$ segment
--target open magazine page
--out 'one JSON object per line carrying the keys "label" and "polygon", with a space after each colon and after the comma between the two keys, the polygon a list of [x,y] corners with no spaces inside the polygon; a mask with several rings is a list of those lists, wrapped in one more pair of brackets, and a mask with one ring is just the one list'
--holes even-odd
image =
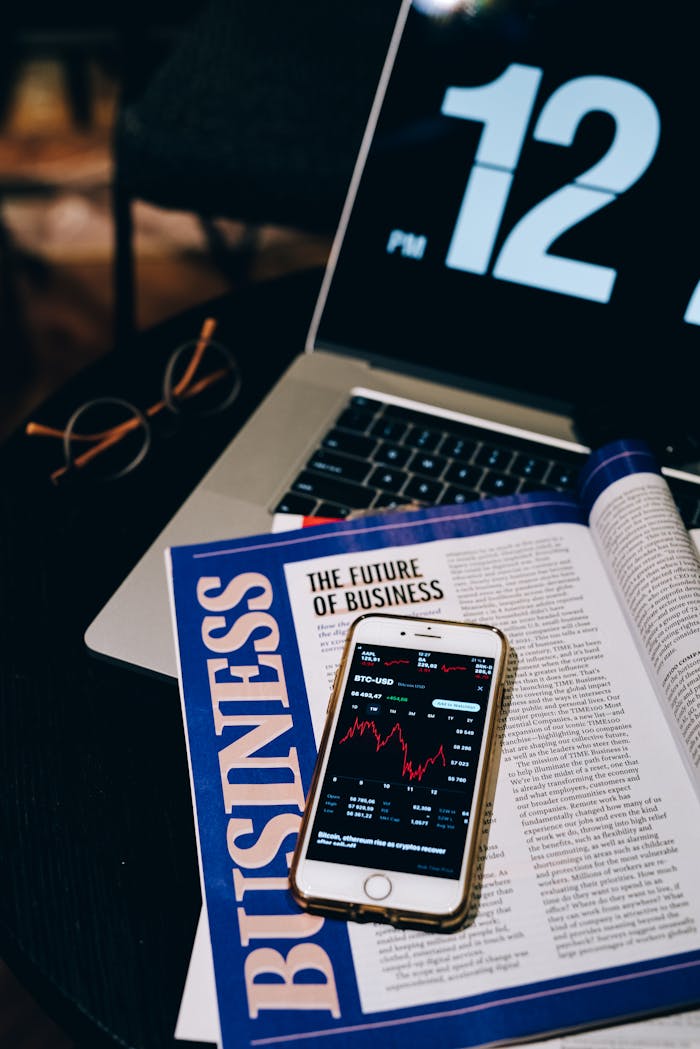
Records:
{"label": "open magazine page", "polygon": [[[545,1041],[510,1043],[532,1049],[696,1049],[700,1043],[700,1010],[692,1010],[630,1023],[623,1023],[575,1034],[549,1038]],[[220,1037],[210,941],[206,920],[203,916],[199,923],[175,1033],[176,1040],[201,1041],[219,1045],[221,1041]]]}
{"label": "open magazine page", "polygon": [[[424,512],[172,551],[172,579],[199,844],[224,1046],[245,1044],[247,1040],[332,1036],[340,1029],[361,1044],[438,1031],[447,1045],[477,1045],[498,1038],[516,1038],[697,1001],[700,914],[693,891],[700,836],[689,816],[698,806],[627,629],[578,508],[563,498],[513,499]],[[346,626],[362,610],[399,610],[495,623],[509,635],[517,656],[503,741],[503,758],[484,863],[481,904],[473,927],[449,937],[327,921],[297,912],[285,891],[286,869],[314,758],[312,723],[318,735]]]}
{"label": "open magazine page", "polygon": [[[376,926],[349,927],[363,1009],[369,1011],[429,1003],[519,984],[645,958],[697,940],[697,902],[693,890],[699,842],[684,840],[685,813],[695,804],[656,701],[586,528],[560,524],[468,536],[402,548],[399,556],[350,553],[287,565],[286,574],[316,737],[320,738],[327,697],[350,619],[410,584],[386,584],[402,570],[424,593],[426,615],[490,622],[505,630],[517,655],[499,780],[485,864],[480,912],[472,928],[448,940]],[[678,865],[668,857],[685,853],[681,884]],[[470,512],[473,521],[489,511],[483,507]]]}
{"label": "open magazine page", "polygon": [[582,497],[591,508],[590,528],[646,658],[648,669],[663,700],[681,752],[700,792],[700,560],[696,547],[683,524],[668,487],[646,447],[636,442],[624,442],[602,450],[591,459],[582,488]]}

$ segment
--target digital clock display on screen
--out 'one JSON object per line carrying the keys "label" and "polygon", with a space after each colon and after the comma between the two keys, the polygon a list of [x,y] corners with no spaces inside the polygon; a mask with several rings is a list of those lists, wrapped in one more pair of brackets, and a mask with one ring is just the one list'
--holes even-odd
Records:
{"label": "digital clock display on screen", "polygon": [[454,879],[460,876],[495,661],[485,656],[428,652],[380,645],[357,644],[353,654],[306,855],[309,859]]}
{"label": "digital clock display on screen", "polygon": [[574,402],[582,395],[650,389],[656,397],[683,396],[680,377],[700,350],[700,216],[695,143],[700,113],[700,79],[697,55],[700,21],[696,6],[586,0],[476,0],[438,18],[415,3],[408,14],[319,327],[318,343],[432,366]]}

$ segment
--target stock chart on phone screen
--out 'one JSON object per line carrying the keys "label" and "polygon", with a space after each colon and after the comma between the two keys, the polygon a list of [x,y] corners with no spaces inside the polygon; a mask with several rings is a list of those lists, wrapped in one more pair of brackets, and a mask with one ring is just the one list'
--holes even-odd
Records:
{"label": "stock chart on phone screen", "polygon": [[447,878],[459,878],[495,660],[481,656],[416,650],[358,643],[352,657],[308,849],[309,859]]}

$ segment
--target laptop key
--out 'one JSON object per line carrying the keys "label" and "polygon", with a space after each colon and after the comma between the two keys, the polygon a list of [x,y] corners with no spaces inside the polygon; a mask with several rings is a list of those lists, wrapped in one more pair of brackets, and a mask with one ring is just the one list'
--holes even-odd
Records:
{"label": "laptop key", "polygon": [[360,433],[364,433],[370,426],[375,418],[374,413],[358,408],[350,407],[341,413],[336,422],[336,427],[354,431]]}
{"label": "laptop key", "polygon": [[478,500],[481,498],[480,494],[474,490],[460,488],[456,486],[448,486],[442,494],[439,500],[439,504],[456,504],[460,505],[466,503]]}
{"label": "laptop key", "polygon": [[420,452],[414,455],[407,467],[412,471],[426,476],[438,478],[443,472],[448,462],[446,458],[436,455],[428,454]]}
{"label": "laptop key", "polygon": [[400,441],[407,429],[407,424],[401,420],[384,417],[380,417],[372,427],[370,432],[375,436],[386,440],[395,441]]}
{"label": "laptop key", "polygon": [[297,477],[292,486],[293,492],[316,497],[321,500],[357,509],[367,508],[371,503],[375,495],[375,490],[351,482],[340,480],[330,476],[304,471]]}
{"label": "laptop key", "polygon": [[575,466],[561,463],[554,463],[547,478],[547,483],[556,487],[566,489],[573,488],[579,471]]}
{"label": "laptop key", "polygon": [[364,480],[369,470],[369,464],[361,460],[322,449],[315,452],[307,463],[307,469],[329,474],[346,480],[360,482]]}
{"label": "laptop key", "polygon": [[351,508],[333,503],[325,501],[318,505],[315,511],[315,516],[319,517],[340,518],[346,518],[351,512]]}
{"label": "laptop key", "polygon": [[378,413],[383,406],[383,403],[375,399],[368,398],[363,395],[354,395],[350,401],[350,406],[366,411],[370,411],[374,414]]}
{"label": "laptop key", "polygon": [[404,495],[422,502],[429,503],[436,503],[441,495],[444,486],[439,482],[433,480],[421,478],[416,476],[412,478],[406,486],[403,493]]}
{"label": "laptop key", "polygon": [[518,478],[508,475],[490,471],[487,471],[485,476],[480,483],[480,488],[482,492],[492,495],[502,495],[511,494],[515,492],[520,482]]}
{"label": "laptop key", "polygon": [[535,481],[541,481],[546,474],[550,464],[549,460],[531,456],[522,453],[517,455],[515,460],[511,466],[510,472],[524,479]]}
{"label": "laptop key", "polygon": [[399,492],[403,487],[407,480],[409,475],[402,470],[384,467],[377,467],[368,478],[368,484],[372,485],[376,488],[392,492]]}
{"label": "laptop key", "polygon": [[315,509],[317,501],[315,498],[292,492],[288,492],[279,502],[275,508],[275,513],[281,513],[311,515]]}
{"label": "laptop key", "polygon": [[366,459],[371,457],[377,444],[376,440],[370,437],[333,428],[323,439],[323,448]]}
{"label": "laptop key", "polygon": [[406,445],[425,451],[434,451],[437,447],[441,440],[443,435],[441,431],[419,426],[414,426],[409,431],[404,440]]}
{"label": "laptop key", "polygon": [[461,487],[472,488],[477,488],[480,480],[484,472],[482,468],[468,464],[453,463],[446,472],[445,476],[445,480]]}
{"label": "laptop key", "polygon": [[513,450],[503,447],[494,445],[484,444],[478,451],[474,457],[474,461],[479,464],[499,471],[503,471],[507,470],[514,456]]}
{"label": "laptop key", "polygon": [[397,495],[385,492],[380,492],[372,505],[372,509],[395,509],[407,506],[407,500]]}
{"label": "laptop key", "polygon": [[400,468],[406,464],[411,455],[411,449],[399,445],[395,445],[388,442],[383,442],[379,447],[374,456],[375,462],[386,465]]}
{"label": "laptop key", "polygon": [[444,455],[450,458],[465,462],[470,460],[477,446],[477,441],[451,434],[447,434],[442,444],[439,448],[440,454]]}

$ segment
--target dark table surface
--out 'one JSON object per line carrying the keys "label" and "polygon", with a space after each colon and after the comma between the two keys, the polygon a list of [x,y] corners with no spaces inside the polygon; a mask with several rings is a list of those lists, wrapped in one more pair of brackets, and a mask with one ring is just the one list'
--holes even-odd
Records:
{"label": "dark table surface", "polygon": [[218,318],[217,337],[237,353],[243,376],[242,394],[227,414],[156,440],[148,457],[134,474],[107,485],[50,485],[49,472],[62,461],[55,442],[18,433],[0,449],[0,748],[2,758],[0,894],[0,951],[14,972],[79,1045],[148,1048],[175,1045],[173,1034],[200,907],[200,895],[185,746],[176,683],[94,659],[83,645],[83,631],[206,469],[302,346],[321,277],[315,270],[259,285],[185,313],[147,333],[82,373],[31,417],[62,427],[82,400],[99,395],[120,395],[143,407],[159,398],[162,369],[170,351],[185,339],[196,336],[205,315]]}

